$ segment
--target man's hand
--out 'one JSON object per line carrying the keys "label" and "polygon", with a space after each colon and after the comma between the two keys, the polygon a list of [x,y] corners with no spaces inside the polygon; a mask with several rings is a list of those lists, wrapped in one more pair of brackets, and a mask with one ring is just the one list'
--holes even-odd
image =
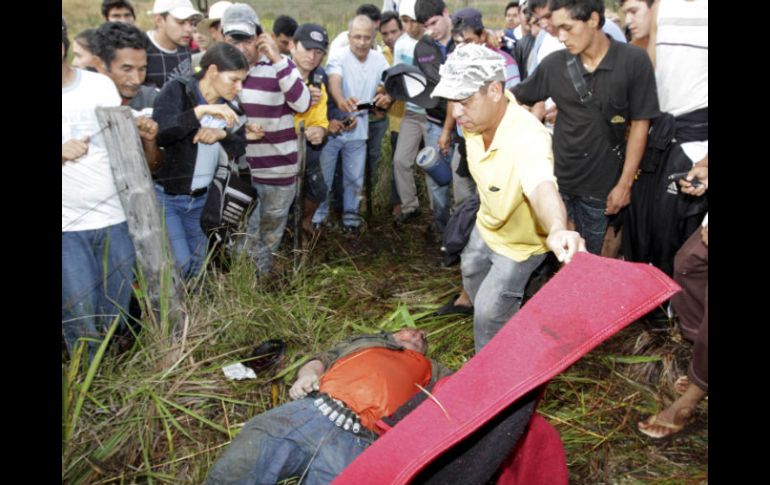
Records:
{"label": "man's hand", "polygon": [[156,138],[159,130],[158,123],[151,118],[145,116],[141,116],[136,118],[136,125],[140,136],[143,141],[150,142],[154,141]]}
{"label": "man's hand", "polygon": [[257,49],[259,53],[265,55],[274,64],[280,62],[282,58],[280,51],[274,39],[267,33],[262,33],[257,38]]}
{"label": "man's hand", "polygon": [[313,106],[320,101],[320,100],[322,96],[322,90],[319,88],[312,85],[308,86],[309,94],[310,92],[311,101],[310,105]]}
{"label": "man's hand", "polygon": [[342,131],[344,127],[341,120],[331,119],[333,120],[329,120],[329,122],[328,131],[330,135],[335,135]]}
{"label": "man's hand", "polygon": [[249,141],[255,141],[264,138],[265,133],[264,128],[260,125],[254,122],[248,122],[245,124],[246,138]]}
{"label": "man's hand", "polygon": [[195,113],[198,120],[202,119],[207,114],[216,117],[221,118],[225,121],[228,128],[231,128],[237,120],[238,116],[236,114],[228,105],[224,104],[208,105],[199,105],[194,108]]}
{"label": "man's hand", "polygon": [[325,370],[325,366],[320,360],[314,359],[303,365],[298,372],[298,378],[292,386],[289,392],[290,396],[294,399],[299,399],[305,397],[309,392],[320,390],[320,377]]}
{"label": "man's hand", "polygon": [[612,189],[608,195],[606,204],[605,215],[612,215],[616,214],[624,207],[630,203],[630,198],[631,190],[630,186],[619,184]]}
{"label": "man's hand", "polygon": [[68,161],[73,161],[87,154],[88,148],[89,137],[86,136],[80,139],[71,139],[62,144],[62,165]]}
{"label": "man's hand", "polygon": [[319,390],[320,384],[318,376],[308,374],[299,377],[292,386],[289,392],[291,398],[295,400],[304,398],[308,393]]}
{"label": "man's hand", "polygon": [[[688,174],[684,179],[680,179],[679,182],[682,192],[694,196],[702,196],[707,191],[708,185],[708,166],[694,166],[688,173]],[[695,187],[691,183],[696,177],[701,183],[699,186]]]}
{"label": "man's hand", "polygon": [[318,145],[322,143],[325,135],[325,131],[322,127],[316,126],[309,126],[305,130],[306,139],[313,145]]}
{"label": "man's hand", "polygon": [[338,107],[341,111],[351,113],[358,111],[357,106],[359,102],[358,98],[354,97],[349,98],[345,99],[338,103]]}
{"label": "man's hand", "polygon": [[438,146],[441,153],[445,155],[445,156],[449,154],[449,150],[451,138],[451,131],[443,130],[438,140]]}
{"label": "man's hand", "polygon": [[197,132],[193,139],[193,143],[213,144],[225,138],[226,134],[225,130],[221,129],[214,128],[202,127]]}
{"label": "man's hand", "polygon": [[502,42],[503,31],[495,31],[491,29],[486,29],[486,35],[487,33],[485,45],[489,48],[493,50],[501,48]]}
{"label": "man's hand", "polygon": [[556,119],[558,112],[558,107],[554,104],[549,107],[545,109],[544,120],[545,123],[555,124]]}
{"label": "man's hand", "polygon": [[570,231],[565,229],[555,230],[550,232],[546,241],[546,244],[550,250],[554,252],[559,262],[569,263],[576,252],[580,251],[585,252],[586,250],[584,239],[575,231]]}
{"label": "man's hand", "polygon": [[386,110],[389,108],[392,102],[392,98],[386,93],[382,92],[375,95],[373,99],[373,104],[377,107]]}

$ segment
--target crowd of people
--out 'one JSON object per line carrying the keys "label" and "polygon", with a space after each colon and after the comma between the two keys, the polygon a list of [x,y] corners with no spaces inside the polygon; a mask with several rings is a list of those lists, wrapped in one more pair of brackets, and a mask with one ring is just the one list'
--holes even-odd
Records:
{"label": "crowd of people", "polygon": [[[209,237],[200,226],[201,215],[218,162],[231,159],[248,167],[258,199],[231,251],[252,261],[257,276],[270,276],[299,186],[303,187],[302,228],[307,237],[329,235],[336,226],[349,238],[358,238],[367,220],[361,201],[370,202],[387,131],[392,151],[389,194],[394,226],[400,231],[422,219],[415,172],[424,174],[436,251],[460,225],[462,289],[448,304],[449,311],[473,314],[475,352],[479,351],[519,309],[528,280],[546,264],[549,252],[564,265],[579,251],[653,264],[674,278],[685,290],[671,301],[685,337],[695,342],[693,364],[677,385],[683,396],[665,410],[637,424],[639,431],[654,438],[668,436],[686,427],[707,391],[708,319],[708,204],[708,0],[622,0],[623,24],[611,20],[602,0],[521,0],[504,5],[504,28],[490,29],[479,10],[467,7],[451,13],[443,0],[386,0],[381,8],[367,3],[342,14],[349,28],[330,41],[326,27],[280,15],[267,33],[252,5],[222,1],[199,13],[188,0],[156,0],[151,11],[155,28],[145,33],[135,26],[136,12],[128,0],[103,0],[102,24],[70,38],[62,17],[62,332],[69,352],[84,338],[91,354],[108,325],[130,307],[135,253],[94,108],[127,105],[132,109],[177,268],[185,278],[199,277],[206,268]],[[253,483],[273,483],[302,469],[301,460],[284,469],[269,455],[254,456],[255,433],[268,433],[272,442],[281,441],[260,419],[242,432],[212,473],[211,483],[236,483],[235,468]],[[291,394],[296,400],[321,389],[355,415],[362,412],[339,383],[368,377],[338,366],[354,350],[302,369]],[[378,352],[370,365],[394,365],[401,370],[377,379],[405,379],[427,385],[432,367],[425,357],[424,335],[406,332],[373,345],[401,355],[396,365]],[[362,445],[346,441],[342,460],[339,451],[312,476],[324,484],[358,453]],[[407,391],[383,405],[379,382],[370,384],[378,415],[362,421],[365,428],[409,399]],[[414,167],[427,159],[452,173],[445,179]],[[318,411],[307,402],[289,414]],[[272,470],[266,479],[254,474],[263,467]],[[457,217],[470,217],[470,224],[454,224]]]}

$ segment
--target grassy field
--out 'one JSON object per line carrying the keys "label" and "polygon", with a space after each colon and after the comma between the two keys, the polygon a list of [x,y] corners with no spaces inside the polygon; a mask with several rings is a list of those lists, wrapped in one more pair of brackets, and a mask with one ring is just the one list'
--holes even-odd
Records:
{"label": "grassy field", "polygon": [[[431,355],[457,370],[472,356],[472,318],[456,316],[435,317],[430,314],[459,288],[459,270],[439,267],[441,256],[425,235],[429,214],[399,232],[392,227],[386,206],[386,180],[381,180],[375,200],[375,213],[358,240],[346,238],[336,229],[329,230],[303,253],[301,269],[295,274],[287,247],[278,263],[284,267],[284,277],[270,285],[258,284],[250,266],[237,261],[228,273],[212,270],[205,285],[186,302],[191,324],[183,357],[170,369],[157,369],[158,356],[166,354],[167,347],[141,334],[132,348],[121,354],[109,347],[98,365],[88,373],[75,361],[62,357],[63,411],[63,483],[72,484],[141,483],[200,484],[216,457],[251,416],[288,400],[288,390],[298,369],[311,354],[353,333],[411,325],[428,331]],[[706,481],[708,469],[707,400],[701,405],[697,422],[680,435],[657,443],[636,432],[635,422],[674,400],[673,381],[685,370],[691,346],[682,341],[672,322],[635,322],[551,381],[538,410],[557,428],[564,443],[572,484],[698,484]],[[277,368],[250,381],[226,381],[220,367],[247,358],[260,341],[279,337],[288,344],[287,356]],[[389,169],[384,163],[380,175]]]}
{"label": "grassy field", "polygon": [[[245,0],[239,3],[246,3],[253,6],[265,28],[270,28],[278,15],[285,14],[292,16],[300,23],[307,22],[314,22],[325,26],[332,38],[338,33],[347,29],[347,22],[352,16],[360,3],[337,0],[320,1],[316,0]],[[62,13],[67,21],[71,37],[84,29],[98,26],[102,22],[99,7],[102,3],[98,0],[62,0]],[[450,12],[466,6],[475,7],[483,13],[485,26],[492,28],[502,28],[504,21],[504,7],[507,1],[481,0],[445,0]],[[144,30],[152,29],[153,25],[152,17],[146,13],[153,8],[153,0],[136,0],[131,2],[135,7],[137,18],[137,25]],[[380,7],[382,0],[369,0],[369,2]],[[618,2],[608,1],[607,6],[614,6]],[[217,0],[208,0],[208,4],[212,5]],[[194,6],[198,8],[195,0],[191,0]]]}
{"label": "grassy field", "polygon": [[[278,263],[285,268],[282,278],[270,285],[260,284],[247,264],[236,262],[228,273],[213,269],[203,287],[193,292],[186,302],[190,326],[181,357],[171,368],[158,369],[158,357],[169,349],[142,332],[130,349],[120,354],[115,347],[105,348],[92,368],[84,368],[78,359],[62,358],[62,482],[69,484],[146,483],[201,484],[211,464],[244,423],[255,414],[288,400],[288,389],[298,369],[311,354],[348,335],[369,330],[416,326],[429,332],[430,354],[456,370],[472,356],[472,322],[468,316],[433,317],[432,312],[459,289],[459,269],[442,269],[436,245],[426,239],[424,229],[430,219],[428,213],[400,232],[391,227],[387,204],[389,164],[382,162],[374,197],[375,212],[359,239],[349,239],[332,229],[303,252],[301,269],[293,273],[291,255],[286,251]],[[699,484],[708,480],[708,400],[701,404],[697,421],[678,437],[656,442],[636,432],[636,421],[670,403],[674,397],[672,383],[685,370],[691,346],[683,341],[672,323],[637,321],[551,381],[538,410],[559,430],[565,447],[572,484]],[[278,13],[288,12],[300,21],[323,20],[333,33],[345,27],[343,2],[269,1],[254,3],[267,26]],[[289,348],[280,366],[252,381],[227,381],[220,368],[248,357],[258,343],[269,338],[283,338]],[[97,0],[64,0],[62,9],[73,33],[99,23]],[[148,28],[150,1],[136,1],[139,25]],[[467,2],[487,12],[501,10],[503,2]],[[390,146],[385,142],[383,160],[389,160]],[[452,7],[466,2],[450,2]]]}

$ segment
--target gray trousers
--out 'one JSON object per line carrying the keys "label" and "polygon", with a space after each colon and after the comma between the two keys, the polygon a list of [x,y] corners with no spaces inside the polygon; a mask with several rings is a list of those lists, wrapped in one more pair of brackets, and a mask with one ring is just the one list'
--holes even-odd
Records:
{"label": "gray trousers", "polygon": [[474,307],[474,344],[477,354],[519,309],[527,283],[532,273],[544,260],[547,253],[533,256],[522,262],[518,262],[494,252],[489,248],[480,235],[478,228],[474,227],[469,240],[461,255],[461,268],[464,288],[469,295]]}

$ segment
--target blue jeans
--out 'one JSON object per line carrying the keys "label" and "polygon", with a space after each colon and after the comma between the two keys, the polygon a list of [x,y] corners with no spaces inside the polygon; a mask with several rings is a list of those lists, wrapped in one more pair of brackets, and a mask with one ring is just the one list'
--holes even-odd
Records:
{"label": "blue jeans", "polygon": [[296,182],[289,185],[272,185],[251,181],[258,193],[257,203],[247,222],[245,234],[236,235],[236,252],[244,253],[254,262],[258,274],[268,274],[272,268],[274,254],[279,248],[287,222],[289,211],[296,195],[297,186]]}
{"label": "blue jeans", "polygon": [[314,485],[328,484],[351,462],[371,444],[370,440],[353,434],[336,426],[314,406],[312,398],[303,398],[272,409],[249,420],[211,468],[205,485],[272,485],[283,479],[301,475],[308,469],[302,484]]}
{"label": "blue jeans", "polygon": [[[325,180],[333,180],[334,172],[338,154],[342,152],[343,184],[343,225],[356,227],[361,224],[359,209],[366,157],[366,140],[343,141],[340,137],[330,137],[323,149],[321,155],[321,166]],[[312,223],[322,223],[328,218],[330,196],[327,200],[321,203],[312,218]]]}
{"label": "blue jeans", "polygon": [[[430,176],[426,176],[427,187],[431,195],[431,202],[435,229],[440,233],[443,233],[449,218],[449,185],[443,186],[439,186]],[[453,144],[450,143],[448,154],[445,155],[441,153],[438,147],[438,141],[442,131],[442,127],[434,123],[428,121],[426,125],[425,146],[430,146],[434,147],[439,155],[447,164],[451,164],[451,159],[453,151]]]}
{"label": "blue jeans", "polygon": [[203,207],[206,201],[206,194],[196,197],[188,195],[171,195],[164,192],[162,187],[156,185],[155,190],[157,198],[163,212],[167,237],[171,245],[176,265],[181,275],[185,278],[195,277],[203,267],[208,248],[208,239],[201,227],[200,220]]}
{"label": "blue jeans", "polygon": [[463,286],[473,303],[474,311],[474,346],[477,353],[485,346],[519,309],[528,282],[532,273],[545,259],[547,253],[531,256],[526,260],[518,262],[494,252],[489,248],[480,235],[478,228],[474,226],[469,240],[461,255],[461,267]]}
{"label": "blue jeans", "polygon": [[[78,339],[86,337],[99,340],[109,327],[116,316],[127,314],[132,290],[133,270],[135,256],[133,244],[128,231],[127,222],[99,229],[82,231],[62,232],[62,326],[64,338],[68,351],[72,354]],[[91,359],[99,346],[98,342],[88,342],[88,352]]]}
{"label": "blue jeans", "polygon": [[606,208],[606,200],[596,198],[588,196],[580,196],[562,193],[561,196],[567,211],[567,216],[569,220],[574,222],[576,231],[585,239],[586,247],[587,251],[593,254],[600,255],[604,239],[608,224],[608,219],[604,212]]}

